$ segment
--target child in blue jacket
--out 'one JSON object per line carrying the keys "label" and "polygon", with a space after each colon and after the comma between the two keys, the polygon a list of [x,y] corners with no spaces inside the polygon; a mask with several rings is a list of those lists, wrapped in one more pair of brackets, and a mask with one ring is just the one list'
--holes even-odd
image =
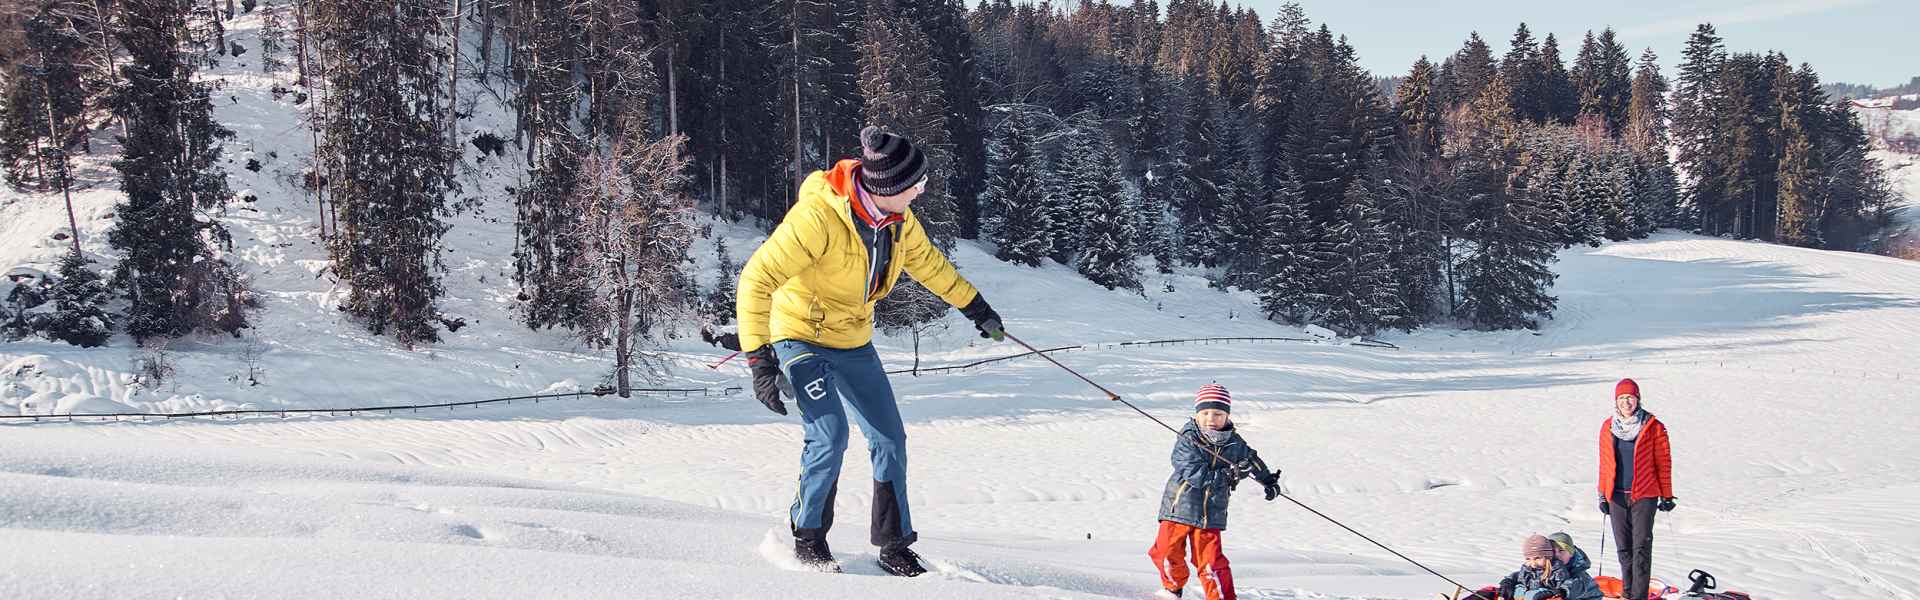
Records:
{"label": "child in blue jacket", "polygon": [[1250,476],[1263,486],[1267,500],[1274,500],[1281,492],[1277,473],[1271,471],[1235,430],[1230,418],[1231,396],[1222,385],[1207,384],[1196,395],[1194,417],[1184,427],[1172,453],[1173,472],[1166,485],[1158,517],[1160,525],[1156,541],[1149,551],[1167,593],[1180,597],[1189,576],[1185,547],[1191,545],[1192,562],[1199,572],[1208,600],[1233,600],[1235,596],[1228,559],[1222,553],[1220,535],[1226,524],[1229,497],[1239,480]]}

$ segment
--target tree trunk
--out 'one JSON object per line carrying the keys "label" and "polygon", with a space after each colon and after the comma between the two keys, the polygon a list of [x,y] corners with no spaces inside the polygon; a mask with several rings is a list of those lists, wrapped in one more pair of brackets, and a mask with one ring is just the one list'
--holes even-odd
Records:
{"label": "tree trunk", "polygon": [[298,77],[296,84],[308,88],[307,71],[307,49],[306,0],[296,0],[296,36]]}
{"label": "tree trunk", "polygon": [[[793,4],[792,17],[792,31],[794,83],[794,105],[792,174],[795,188],[803,181],[804,175],[803,166],[804,154],[802,144],[802,76],[803,52],[800,33],[801,28],[800,11],[801,1],[795,0]],[[788,208],[791,208],[793,194],[788,194]]]}
{"label": "tree trunk", "polygon": [[213,53],[218,56],[222,56],[226,54],[227,48],[225,40],[224,20],[222,14],[219,4],[219,0],[211,0],[211,6],[210,15],[213,25],[216,42],[216,46]]}
{"label": "tree trunk", "polygon": [[462,0],[453,0],[452,13],[452,25],[449,46],[448,84],[449,102],[449,111],[448,122],[449,142],[457,151],[459,147],[459,137],[457,125],[458,117],[458,98],[457,87],[459,62],[460,28],[462,17]]}
{"label": "tree trunk", "polygon": [[676,47],[669,43],[667,57],[667,65],[669,96],[669,113],[670,135],[678,135],[680,130],[678,116],[678,95],[676,57]]}
{"label": "tree trunk", "polygon": [[495,27],[495,17],[492,4],[493,0],[480,0],[479,8],[482,25],[479,50],[481,63],[480,69],[476,75],[478,81],[485,85],[490,75],[491,65],[492,40]]}
{"label": "tree trunk", "polygon": [[615,346],[616,352],[615,362],[617,391],[622,398],[629,398],[631,393],[630,380],[631,346],[632,292],[626,280],[626,260],[623,254],[618,262],[621,271]]}
{"label": "tree trunk", "polygon": [[917,326],[912,328],[913,352],[913,362],[910,371],[913,375],[917,377],[921,357],[920,354],[921,329]]}
{"label": "tree trunk", "polygon": [[66,211],[69,218],[71,241],[75,257],[82,256],[76,217],[70,192],[70,184],[68,180],[66,148],[58,132],[50,93],[44,94],[49,139],[53,142],[58,160],[56,176],[64,198]]}

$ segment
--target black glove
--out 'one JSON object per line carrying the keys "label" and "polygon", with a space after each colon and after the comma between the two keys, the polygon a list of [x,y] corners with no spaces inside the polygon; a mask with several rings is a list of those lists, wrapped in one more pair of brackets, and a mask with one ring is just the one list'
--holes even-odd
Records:
{"label": "black glove", "polygon": [[1281,495],[1282,491],[1277,476],[1263,483],[1264,496],[1266,501],[1272,501]]}
{"label": "black glove", "polygon": [[1501,600],[1512,600],[1518,582],[1510,576],[1500,581],[1498,598]]}
{"label": "black glove", "polygon": [[784,392],[791,397],[792,392],[790,384],[781,370],[779,361],[769,344],[761,347],[747,354],[748,365],[753,378],[754,395],[770,410],[781,415],[788,414],[780,395]]}
{"label": "black glove", "polygon": [[1610,501],[1604,497],[1599,500],[1599,510],[1604,515],[1610,515]]}
{"label": "black glove", "polygon": [[1658,510],[1662,512],[1667,512],[1673,510],[1676,506],[1675,499],[1671,497],[1661,499],[1657,506]]}
{"label": "black glove", "polygon": [[1566,599],[1571,597],[1571,596],[1566,588],[1562,587],[1555,590],[1555,598]]}
{"label": "black glove", "polygon": [[980,337],[1001,341],[1004,337],[1003,325],[1000,317],[985,300],[983,295],[977,293],[975,299],[960,309],[963,315],[970,320],[980,332]]}

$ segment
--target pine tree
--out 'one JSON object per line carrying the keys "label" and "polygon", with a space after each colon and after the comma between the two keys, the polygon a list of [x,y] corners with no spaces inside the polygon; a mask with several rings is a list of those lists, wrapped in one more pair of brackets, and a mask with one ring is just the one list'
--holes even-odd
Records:
{"label": "pine tree", "polygon": [[[931,44],[920,28],[902,18],[887,0],[871,0],[867,6],[866,22],[859,48],[861,94],[866,103],[863,112],[868,123],[909,138],[926,154],[928,185],[915,201],[912,211],[936,246],[948,251],[961,231],[957,212],[946,183],[954,174],[948,125],[948,108],[945,102]],[[891,329],[911,328],[934,321],[948,309],[944,301],[915,282],[905,282],[877,307],[879,326]]]}
{"label": "pine tree", "polygon": [[[122,158],[113,164],[121,174],[125,199],[116,206],[117,221],[108,234],[109,244],[125,256],[115,268],[112,286],[124,292],[131,302],[125,319],[127,332],[139,343],[154,337],[178,336],[199,329],[233,332],[245,327],[246,294],[236,278],[212,276],[233,272],[215,253],[216,245],[230,247],[230,238],[214,219],[199,212],[219,207],[231,196],[224,173],[219,167],[220,139],[232,134],[211,119],[210,87],[193,82],[189,61],[179,52],[186,17],[181,6],[168,0],[130,0],[122,4],[117,37],[130,55],[122,73],[128,83],[114,101],[115,113],[126,122]],[[217,324],[197,317],[209,313],[208,304],[235,307]]]}
{"label": "pine tree", "polygon": [[1623,220],[1614,190],[1608,185],[1605,166],[1596,162],[1589,155],[1578,155],[1567,174],[1572,178],[1571,192],[1573,212],[1571,216],[1572,230],[1571,243],[1599,247],[1601,239],[1608,239],[1612,224]]}
{"label": "pine tree", "polygon": [[453,148],[449,146],[445,127],[449,119],[444,61],[418,59],[438,54],[444,46],[444,6],[427,0],[397,0],[391,10],[371,11],[351,2],[318,2],[313,6],[313,22],[328,68],[320,154],[328,163],[328,192],[339,234],[330,239],[332,268],[349,290],[341,308],[361,321],[376,335],[390,332],[406,347],[439,341],[437,300],[444,290],[439,278],[439,241],[447,227],[441,220],[452,185]]}
{"label": "pine tree", "polygon": [[983,212],[982,235],[997,246],[996,259],[1029,266],[1039,266],[1051,253],[1051,212],[1045,209],[1047,201],[1040,171],[1044,165],[1030,117],[1020,111],[1015,111],[1003,118],[994,131],[994,141],[989,147],[989,179],[982,197],[987,207]]}
{"label": "pine tree", "polygon": [[271,74],[285,68],[286,64],[281,55],[286,49],[286,27],[280,10],[270,7],[262,10],[262,24],[258,35],[260,46],[260,64],[263,73]]}
{"label": "pine tree", "polygon": [[1774,86],[1780,113],[1779,133],[1783,148],[1779,159],[1777,227],[1779,243],[1808,247],[1821,247],[1823,242],[1818,224],[1820,212],[1828,203],[1826,191],[1821,184],[1821,172],[1826,168],[1813,140],[1816,119],[1819,113],[1815,107],[1823,95],[1811,77],[1811,68],[1803,66],[1804,77],[1788,68],[1780,67]]}
{"label": "pine tree", "polygon": [[1085,184],[1074,187],[1091,192],[1082,199],[1087,210],[1077,270],[1092,281],[1109,289],[1141,290],[1139,269],[1135,260],[1137,249],[1133,200],[1125,191],[1119,168],[1120,156],[1111,143],[1099,136],[1089,146],[1087,159],[1082,162],[1088,171],[1082,175]]}
{"label": "pine tree", "polygon": [[1305,316],[1314,290],[1322,289],[1319,269],[1322,255],[1318,250],[1319,242],[1317,232],[1307,217],[1303,188],[1290,170],[1283,172],[1266,208],[1259,248],[1260,264],[1264,270],[1264,276],[1258,287],[1262,308],[1269,319],[1299,324]]}
{"label": "pine tree", "polygon": [[1482,92],[1498,75],[1498,68],[1493,59],[1489,47],[1476,32],[1472,32],[1462,48],[1452,58],[1453,63],[1452,78],[1453,86],[1448,97],[1450,104],[1470,102],[1479,96]]}
{"label": "pine tree", "polygon": [[1511,90],[1510,103],[1518,117],[1533,124],[1547,121],[1551,100],[1547,97],[1545,65],[1541,59],[1540,53],[1525,23],[1521,23],[1510,41],[1510,49],[1503,59],[1500,68],[1500,76],[1505,78]]}
{"label": "pine tree", "polygon": [[1467,128],[1454,151],[1460,158],[1456,186],[1467,197],[1462,235],[1467,247],[1466,257],[1457,265],[1461,302],[1456,312],[1479,327],[1493,329],[1536,328],[1538,317],[1550,317],[1557,300],[1548,293],[1555,277],[1550,268],[1560,243],[1550,230],[1554,219],[1525,193],[1517,193],[1508,176],[1519,163],[1520,130],[1508,104],[1503,82],[1496,81],[1475,102],[1464,124]]}
{"label": "pine tree", "polygon": [[1223,120],[1218,117],[1221,106],[1202,91],[1194,102],[1186,128],[1187,138],[1183,146],[1185,151],[1183,177],[1175,181],[1176,193],[1175,211],[1179,217],[1179,236],[1182,261],[1188,264],[1211,266],[1220,258],[1218,240],[1211,235],[1216,227],[1216,216],[1226,178],[1221,146]]}
{"label": "pine tree", "polygon": [[1262,234],[1261,223],[1266,215],[1269,192],[1262,181],[1259,165],[1247,136],[1237,132],[1227,132],[1225,154],[1233,158],[1226,174],[1226,184],[1222,187],[1213,236],[1224,255],[1217,263],[1226,266],[1225,284],[1252,290],[1260,282],[1263,269],[1259,263],[1258,251]]}
{"label": "pine tree", "polygon": [[1088,179],[1090,172],[1098,166],[1093,164],[1096,151],[1095,144],[1100,132],[1093,124],[1084,122],[1070,126],[1065,133],[1065,141],[1057,156],[1052,160],[1041,188],[1044,199],[1040,206],[1047,229],[1046,237],[1052,259],[1066,265],[1074,265],[1085,238],[1083,233],[1090,202],[1096,201],[1097,186]]}
{"label": "pine tree", "polygon": [[1472,250],[1460,266],[1463,291],[1460,310],[1474,325],[1488,329],[1538,328],[1538,318],[1549,318],[1558,301],[1548,292],[1557,277],[1549,267],[1555,260],[1555,244],[1548,242],[1538,214],[1522,196],[1503,200],[1494,199],[1499,194],[1490,194],[1486,199],[1495,209],[1468,224],[1465,232]]}
{"label": "pine tree", "polygon": [[52,287],[48,296],[55,309],[44,317],[37,326],[48,339],[66,342],[79,347],[93,347],[105,345],[112,335],[115,320],[105,307],[112,292],[100,275],[87,266],[92,262],[75,253],[63,255],[59,268],[59,281]]}
{"label": "pine tree", "polygon": [[1172,180],[1151,171],[1139,180],[1139,201],[1136,207],[1136,231],[1139,235],[1139,251],[1154,257],[1156,272],[1170,275],[1176,262],[1174,239],[1178,221],[1172,210]]}
{"label": "pine tree", "polygon": [[1719,100],[1718,83],[1719,75],[1726,58],[1722,42],[1710,24],[1702,24],[1689,38],[1673,95],[1672,134],[1677,149],[1675,167],[1689,175],[1684,187],[1684,200],[1698,220],[1693,223],[1693,227],[1712,232],[1708,224],[1725,197],[1724,188],[1719,179],[1723,169],[1711,156],[1717,125],[1715,114]]}
{"label": "pine tree", "polygon": [[978,198],[984,181],[987,155],[983,123],[984,116],[978,88],[979,74],[974,62],[975,46],[973,38],[965,22],[965,3],[949,0],[893,0],[899,4],[904,19],[918,24],[931,45],[931,53],[939,79],[937,86],[947,109],[946,129],[951,140],[952,180],[948,187],[958,226],[956,236],[971,239],[978,236],[981,203]]}
{"label": "pine tree", "polygon": [[1442,146],[1443,124],[1442,120],[1443,108],[1439,104],[1434,87],[1436,74],[1431,63],[1423,55],[1412,67],[1407,77],[1396,90],[1394,106],[1402,129],[1401,139],[1411,160],[1422,161],[1438,157]]}
{"label": "pine tree", "polygon": [[1388,262],[1391,246],[1374,194],[1375,180],[1362,177],[1349,187],[1344,208],[1344,219],[1329,224],[1324,237],[1330,262],[1325,265],[1316,298],[1325,311],[1322,324],[1347,335],[1368,337],[1386,324],[1403,322],[1407,311],[1396,293],[1391,266]]}
{"label": "pine tree", "polygon": [[1665,154],[1668,143],[1667,128],[1668,114],[1666,96],[1669,88],[1667,80],[1661,75],[1657,57],[1649,47],[1641,55],[1631,87],[1625,139],[1636,152]]}
{"label": "pine tree", "polygon": [[16,186],[35,185],[41,189],[57,189],[68,183],[66,160],[74,138],[85,139],[83,113],[93,91],[86,80],[90,74],[85,56],[91,39],[78,30],[79,24],[57,5],[48,5],[22,25],[23,60],[0,69],[0,142],[0,163],[6,183]]}
{"label": "pine tree", "polygon": [[716,268],[716,282],[713,288],[704,299],[704,316],[707,323],[724,325],[735,319],[737,294],[736,285],[740,272],[739,267],[730,254],[724,238],[715,237]]}
{"label": "pine tree", "polygon": [[1571,125],[1579,111],[1579,96],[1564,64],[1556,37],[1549,33],[1543,41],[1538,55],[1542,65],[1539,73],[1542,78],[1540,94],[1547,109],[1547,122]]}

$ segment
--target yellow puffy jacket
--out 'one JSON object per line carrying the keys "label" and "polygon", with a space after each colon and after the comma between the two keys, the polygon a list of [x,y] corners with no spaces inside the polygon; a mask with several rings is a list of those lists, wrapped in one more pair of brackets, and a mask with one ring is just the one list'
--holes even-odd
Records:
{"label": "yellow puffy jacket", "polygon": [[801,186],[796,202],[770,237],[754,253],[741,272],[737,292],[738,337],[742,351],[752,351],[775,340],[795,340],[837,349],[857,348],[871,342],[875,304],[893,289],[903,268],[916,280],[956,308],[968,304],[979,294],[930,241],[911,209],[904,216],[904,221],[891,228],[893,256],[883,283],[872,295],[866,293],[869,262],[850,209],[858,160],[841,160],[830,170],[813,172]]}

